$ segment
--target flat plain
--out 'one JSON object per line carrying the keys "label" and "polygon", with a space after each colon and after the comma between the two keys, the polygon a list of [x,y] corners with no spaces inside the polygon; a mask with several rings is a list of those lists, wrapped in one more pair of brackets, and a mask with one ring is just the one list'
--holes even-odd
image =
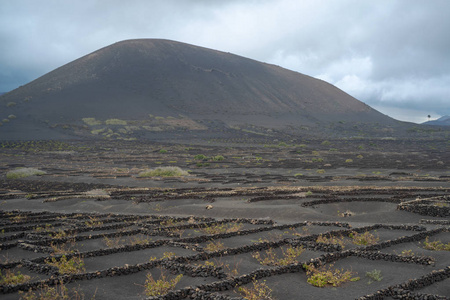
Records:
{"label": "flat plain", "polygon": [[[0,259],[3,280],[7,274],[22,274],[27,280],[10,284],[3,281],[0,290],[2,299],[23,299],[58,288],[66,288],[70,298],[101,299],[141,299],[151,297],[163,299],[350,299],[448,299],[450,295],[449,173],[450,152],[447,140],[358,139],[277,141],[265,141],[249,138],[235,139],[212,139],[197,144],[127,141],[54,141],[2,142],[0,168],[3,175],[0,181],[1,214]],[[160,279],[177,283],[171,290],[152,297],[150,274],[155,281]],[[5,174],[19,168],[36,168],[45,174],[13,179]],[[159,168],[166,170],[185,171],[175,175],[145,173]],[[328,270],[335,280],[323,278]],[[259,292],[265,294],[259,298],[250,298]],[[74,269],[62,268],[70,264]]]}

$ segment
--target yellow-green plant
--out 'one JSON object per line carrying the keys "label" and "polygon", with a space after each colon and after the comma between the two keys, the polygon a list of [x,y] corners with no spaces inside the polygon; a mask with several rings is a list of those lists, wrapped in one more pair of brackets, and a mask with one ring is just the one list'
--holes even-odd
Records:
{"label": "yellow-green plant", "polygon": [[218,224],[206,226],[199,228],[200,231],[206,234],[211,234],[209,235],[226,233],[236,232],[240,230],[243,226],[243,224],[241,223],[220,223],[222,224]]}
{"label": "yellow-green plant", "polygon": [[[85,295],[74,288],[70,291],[61,281],[60,283],[55,285],[56,286],[51,287],[47,285],[42,285],[39,290],[34,290],[30,289],[29,292],[19,291],[20,299],[27,300],[66,300],[70,299],[77,300],[85,299]],[[95,293],[94,296],[90,299],[95,299]]]}
{"label": "yellow-green plant", "polygon": [[161,275],[159,279],[155,281],[151,273],[148,273],[146,279],[144,286],[146,296],[150,297],[155,296],[160,296],[166,294],[170,291],[173,290],[180,280],[182,279],[183,275],[181,274],[172,279],[168,279],[163,272]]}
{"label": "yellow-green plant", "polygon": [[306,265],[306,264],[302,266],[306,269],[307,277],[308,277],[307,282],[312,285],[317,287],[321,287],[330,286],[336,287],[346,282],[353,281],[357,281],[361,279],[358,277],[352,277],[355,273],[349,270],[344,271],[343,269],[333,269],[333,265],[329,265],[328,268],[324,266],[320,268],[316,268],[313,264]]}
{"label": "yellow-green plant", "polygon": [[20,270],[15,273],[11,270],[9,269],[5,269],[5,272],[0,272],[0,285],[14,285],[23,283],[28,282],[31,278],[30,276],[22,274],[21,274]]}
{"label": "yellow-green plant", "polygon": [[415,255],[412,251],[411,249],[407,250],[402,250],[402,251],[400,255],[401,256],[413,256]]}
{"label": "yellow-green plant", "polygon": [[38,233],[41,232],[50,232],[53,228],[54,227],[50,224],[45,224],[45,225],[41,227],[41,226],[35,228],[34,231]]}
{"label": "yellow-green plant", "polygon": [[215,242],[210,242],[205,246],[205,250],[211,252],[217,251],[220,250],[225,249],[225,247],[223,243],[219,241]]}
{"label": "yellow-green plant", "polygon": [[19,168],[14,170],[6,172],[6,178],[9,179],[16,179],[23,178],[36,175],[42,175],[46,174],[46,172],[33,168]]}
{"label": "yellow-green plant", "polygon": [[160,167],[153,169],[141,172],[138,175],[138,177],[175,177],[186,176],[190,174],[186,171],[185,171],[178,167],[170,166],[168,167]]}
{"label": "yellow-green plant", "polygon": [[76,252],[75,245],[75,241],[74,239],[70,239],[65,243],[50,243],[50,247],[53,251],[53,254],[60,254],[71,253]]}
{"label": "yellow-green plant", "polygon": [[343,237],[341,236],[338,237],[334,236],[330,236],[328,237],[324,235],[319,235],[317,239],[316,240],[317,243],[334,244],[340,245],[343,249],[345,246],[345,241]]}
{"label": "yellow-green plant", "polygon": [[239,274],[239,266],[240,262],[235,263],[233,267],[219,260],[215,259],[213,260],[215,261],[204,261],[204,263],[203,264],[199,264],[199,266],[211,267],[218,268],[223,268],[223,269],[229,277],[230,276],[238,276]]}
{"label": "yellow-green plant", "polygon": [[267,285],[265,280],[261,282],[262,281],[253,280],[252,285],[254,286],[250,287],[241,287],[238,289],[239,293],[243,296],[244,299],[251,300],[270,300],[274,299],[272,295],[272,289],[270,289]]}
{"label": "yellow-green plant", "polygon": [[89,215],[89,220],[85,222],[85,225],[88,227],[94,227],[103,225],[103,222],[99,220],[99,218],[98,217],[90,216]]}
{"label": "yellow-green plant", "polygon": [[363,233],[352,232],[349,236],[352,240],[353,243],[357,245],[362,245],[366,246],[367,245],[371,245],[375,244],[379,241],[379,237],[367,231]]}
{"label": "yellow-green plant", "polygon": [[429,241],[429,237],[427,237],[424,242],[424,248],[429,250],[438,251],[450,251],[450,242],[446,244],[442,243],[441,241],[437,240],[431,242]]}
{"label": "yellow-green plant", "polygon": [[101,125],[102,123],[101,121],[97,120],[94,118],[82,118],[82,121],[86,124],[90,126],[92,126]]}
{"label": "yellow-green plant", "polygon": [[301,246],[296,247],[290,246],[285,250],[282,249],[282,258],[277,257],[274,249],[272,248],[265,250],[265,254],[263,258],[260,252],[256,252],[252,254],[252,257],[256,259],[259,263],[263,265],[274,266],[285,266],[294,263],[298,262],[297,259],[303,252],[304,248]]}
{"label": "yellow-green plant", "polygon": [[107,119],[105,122],[106,125],[127,125],[127,121],[118,119]]}
{"label": "yellow-green plant", "polygon": [[108,238],[106,235],[102,240],[107,247],[112,248],[117,247],[122,244],[122,240],[120,236],[118,237]]}
{"label": "yellow-green plant", "polygon": [[369,271],[371,272],[366,272],[366,277],[370,278],[369,279],[368,284],[370,284],[376,281],[380,281],[384,278],[383,277],[381,274],[381,270],[373,269],[375,270]]}
{"label": "yellow-green plant", "polygon": [[81,257],[77,257],[75,256],[70,259],[69,259],[64,255],[58,260],[54,257],[51,258],[46,260],[46,263],[53,266],[57,267],[60,274],[76,274],[80,273],[85,272],[84,262],[82,258]]}
{"label": "yellow-green plant", "polygon": [[176,254],[172,252],[164,252],[163,255],[163,259],[170,259],[177,256],[176,255]]}

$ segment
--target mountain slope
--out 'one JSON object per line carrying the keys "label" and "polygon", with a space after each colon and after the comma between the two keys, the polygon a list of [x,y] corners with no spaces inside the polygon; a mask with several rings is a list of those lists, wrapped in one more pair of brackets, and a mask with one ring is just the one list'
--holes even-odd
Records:
{"label": "mountain slope", "polygon": [[[188,129],[207,130],[200,122],[220,122],[224,127],[247,124],[270,128],[284,128],[288,126],[316,125],[324,122],[335,121],[395,124],[394,120],[380,113],[328,83],[299,73],[231,54],[167,40],[143,39],[122,41],[94,52],[59,68],[15,90],[0,97],[0,105],[8,107],[0,118],[6,118],[11,114],[16,116],[0,128],[0,138],[10,138],[13,131],[16,136],[26,135],[27,130],[45,137],[48,130],[61,127],[68,129],[62,135],[68,134],[83,135],[83,131],[101,130],[101,128],[82,128],[88,126],[81,119],[95,118],[99,127],[108,119],[128,120],[140,129],[145,126],[158,130],[167,130],[180,127],[174,120],[187,124]],[[11,131],[6,134],[6,127]]]}
{"label": "mountain slope", "polygon": [[428,121],[421,124],[428,125],[445,126],[450,126],[450,116],[446,116],[448,115],[444,116],[443,116],[436,120]]}

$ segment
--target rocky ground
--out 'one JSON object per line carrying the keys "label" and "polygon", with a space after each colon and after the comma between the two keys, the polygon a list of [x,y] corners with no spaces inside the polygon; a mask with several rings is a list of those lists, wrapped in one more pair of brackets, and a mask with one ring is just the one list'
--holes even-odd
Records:
{"label": "rocky ground", "polygon": [[[155,289],[148,277],[177,282],[171,290],[159,292],[160,299],[214,299],[251,298],[247,293],[265,292],[271,295],[263,299],[445,299],[450,297],[450,262],[449,245],[450,185],[448,140],[424,140],[342,139],[336,140],[275,141],[210,140],[195,144],[105,141],[95,142],[65,141],[1,142],[0,169],[4,174],[0,181],[1,217],[0,255],[2,275],[2,299],[30,299],[32,293],[51,293],[52,289],[65,288],[70,297],[105,299],[140,299],[150,297]],[[142,177],[143,171],[170,166],[189,172],[175,177],[154,176]],[[17,168],[33,168],[46,173],[19,179],[7,174]],[[332,279],[322,281],[327,270]],[[9,284],[5,279],[15,277],[16,281]]]}

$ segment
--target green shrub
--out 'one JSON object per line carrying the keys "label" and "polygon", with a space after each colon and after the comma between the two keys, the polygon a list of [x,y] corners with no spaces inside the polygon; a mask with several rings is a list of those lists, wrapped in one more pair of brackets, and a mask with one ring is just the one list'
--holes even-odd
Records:
{"label": "green shrub", "polygon": [[172,177],[187,176],[189,173],[185,171],[178,167],[170,166],[168,167],[160,167],[153,169],[141,172],[138,175],[138,177]]}
{"label": "green shrub", "polygon": [[219,241],[215,242],[215,243],[212,241],[205,246],[205,250],[211,252],[217,251],[220,250],[225,249],[225,247],[223,243]]}
{"label": "green shrub", "polygon": [[60,274],[75,274],[85,272],[84,262],[82,258],[80,257],[72,257],[71,259],[67,259],[67,258],[64,254],[58,261],[54,256],[50,259],[46,260],[46,263],[53,266],[57,267]]}
{"label": "green shrub", "polygon": [[215,155],[217,156],[213,156],[212,159],[214,161],[223,161],[225,158],[221,155]]}
{"label": "green shrub", "polygon": [[352,238],[354,244],[359,245],[364,245],[364,246],[376,244],[379,240],[379,237],[378,237],[371,233],[367,231],[363,233],[359,233],[353,232],[348,236],[351,238]]}
{"label": "green shrub", "polygon": [[105,122],[106,125],[127,125],[127,121],[118,119],[107,119]]}
{"label": "green shrub", "polygon": [[284,266],[298,262],[297,259],[304,251],[304,248],[301,246],[296,247],[290,246],[284,251],[282,248],[282,257],[278,258],[273,248],[269,248],[269,249],[265,251],[265,256],[261,258],[261,254],[258,252],[253,253],[252,255],[259,263],[263,265],[274,266]]}
{"label": "green shrub", "polygon": [[1,273],[0,274],[0,285],[14,285],[23,283],[28,282],[31,278],[30,276],[21,274],[19,270],[17,273],[15,273],[9,269],[5,269],[5,274]]}
{"label": "green shrub", "polygon": [[97,135],[105,131],[106,129],[107,128],[103,128],[101,129],[95,129],[91,131],[91,134],[96,135]]}
{"label": "green shrub", "polygon": [[339,245],[343,248],[345,247],[345,241],[343,237],[341,236],[338,237],[334,236],[328,236],[320,234],[317,238],[316,241],[316,243],[332,244]]}
{"label": "green shrub", "polygon": [[169,291],[173,290],[180,280],[182,279],[183,275],[181,274],[176,277],[172,279],[167,279],[165,275],[162,273],[160,279],[159,279],[155,281],[151,273],[148,273],[147,276],[144,286],[145,288],[145,292],[146,296],[150,297],[161,296],[168,293]]}
{"label": "green shrub", "polygon": [[159,153],[164,154],[168,152],[168,151],[164,149],[160,149]]}
{"label": "green shrub", "polygon": [[102,122],[98,120],[97,120],[94,118],[82,118],[82,121],[86,124],[90,126],[102,125]]}
{"label": "green shrub", "polygon": [[380,281],[384,278],[383,277],[380,270],[374,269],[373,271],[367,272],[366,273],[366,277],[370,278],[369,279],[368,285],[376,281]]}
{"label": "green shrub", "polygon": [[424,242],[424,248],[429,250],[438,251],[450,251],[450,242],[446,244],[445,244],[440,241],[439,240],[430,242],[429,239],[429,237],[428,236]]}
{"label": "green shrub", "polygon": [[7,107],[11,107],[16,106],[16,103],[14,102],[8,102],[7,105]]}
{"label": "green shrub", "polygon": [[202,154],[198,154],[194,156],[194,159],[197,160],[206,160],[207,158],[208,157]]}
{"label": "green shrub", "polygon": [[13,170],[6,173],[6,178],[9,179],[16,179],[23,178],[35,175],[42,175],[46,174],[46,172],[33,168],[20,168]]}
{"label": "green shrub", "polygon": [[199,231],[203,232],[203,233],[211,235],[235,232],[239,231],[243,227],[243,223],[221,223],[219,224],[208,225],[199,228]]}
{"label": "green shrub", "polygon": [[319,269],[310,264],[311,265],[302,265],[306,270],[308,279],[307,280],[308,283],[314,286],[319,287],[331,286],[336,287],[346,282],[352,281],[357,281],[361,278],[357,277],[353,277],[353,272],[349,270],[344,271],[343,269],[333,269],[333,265],[330,265],[327,269],[325,266]]}
{"label": "green shrub", "polygon": [[251,300],[269,300],[273,299],[272,293],[272,289],[270,289],[267,285],[265,281],[261,282],[254,280],[253,283],[253,287],[248,288],[246,287],[239,287],[238,291],[242,295],[244,299]]}
{"label": "green shrub", "polygon": [[353,159],[346,159],[345,162],[348,163],[352,163],[353,161]]}
{"label": "green shrub", "polygon": [[11,119],[16,119],[17,118],[14,114],[10,114],[8,117],[8,119],[13,120]]}
{"label": "green shrub", "polygon": [[[27,291],[29,292],[19,291],[20,299],[27,300],[45,300],[80,299],[87,299],[84,294],[80,292],[77,288],[73,288],[70,290],[64,285],[62,281],[61,281],[54,286],[50,287],[49,285],[41,284],[39,290],[33,290],[31,289]],[[95,295],[90,299],[95,299]]]}

